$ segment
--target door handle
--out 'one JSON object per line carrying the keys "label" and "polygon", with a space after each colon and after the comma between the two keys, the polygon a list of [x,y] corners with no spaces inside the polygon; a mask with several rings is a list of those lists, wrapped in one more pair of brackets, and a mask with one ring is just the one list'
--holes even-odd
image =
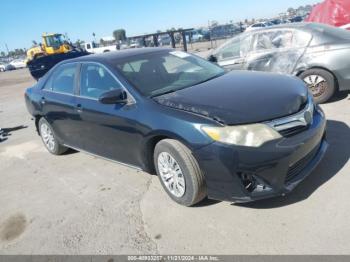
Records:
{"label": "door handle", "polygon": [[78,113],[82,113],[83,109],[82,110],[82,105],[81,104],[77,104],[76,107],[76,109]]}
{"label": "door handle", "polygon": [[46,102],[45,97],[41,97],[41,104],[45,104]]}

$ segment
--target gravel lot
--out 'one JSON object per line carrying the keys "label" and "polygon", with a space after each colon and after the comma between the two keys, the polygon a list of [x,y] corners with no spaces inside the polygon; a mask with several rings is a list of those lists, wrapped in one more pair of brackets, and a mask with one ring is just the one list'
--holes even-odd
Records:
{"label": "gravel lot", "polygon": [[0,127],[10,129],[8,139],[0,144],[0,254],[192,254],[350,254],[350,162],[350,95],[342,94],[332,102],[322,106],[328,118],[328,135],[330,147],[325,159],[307,179],[289,196],[243,205],[233,205],[227,202],[206,201],[199,206],[191,208],[182,207],[171,201],[163,190],[156,176],[141,172],[79,152],[73,152],[59,157],[49,154],[44,147],[25,108],[23,96],[25,88],[34,83],[27,69],[0,73]]}

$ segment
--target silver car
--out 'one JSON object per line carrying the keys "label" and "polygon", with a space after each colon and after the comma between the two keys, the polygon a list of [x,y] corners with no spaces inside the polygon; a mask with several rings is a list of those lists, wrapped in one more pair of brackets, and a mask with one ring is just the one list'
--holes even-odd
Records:
{"label": "silver car", "polygon": [[310,89],[317,103],[323,103],[330,99],[336,91],[350,90],[350,31],[322,24],[312,23],[299,23],[293,24],[275,26],[243,33],[233,38],[217,49],[212,54],[208,59],[213,62],[217,62],[221,66],[229,70],[250,70],[275,72],[294,75],[303,79]]}

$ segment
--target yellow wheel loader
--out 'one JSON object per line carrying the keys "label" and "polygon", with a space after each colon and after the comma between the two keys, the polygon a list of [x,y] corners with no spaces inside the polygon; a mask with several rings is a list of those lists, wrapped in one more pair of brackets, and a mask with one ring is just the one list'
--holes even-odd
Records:
{"label": "yellow wheel loader", "polygon": [[63,35],[55,33],[53,34],[48,34],[46,33],[42,35],[42,43],[29,49],[27,52],[27,64],[31,74],[35,79],[39,79],[56,64],[64,60],[72,58],[89,54],[88,52],[79,49],[75,47],[70,43],[64,39]]}

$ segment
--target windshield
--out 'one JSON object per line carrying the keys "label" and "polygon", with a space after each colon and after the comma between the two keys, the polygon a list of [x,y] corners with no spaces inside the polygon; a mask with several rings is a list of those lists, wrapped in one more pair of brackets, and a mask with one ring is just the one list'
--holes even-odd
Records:
{"label": "windshield", "polygon": [[181,51],[164,51],[128,57],[122,61],[116,61],[116,67],[130,83],[144,95],[152,97],[175,91],[201,83],[217,77],[224,74],[224,70],[221,68],[205,60]]}
{"label": "windshield", "polygon": [[56,47],[61,46],[62,43],[63,45],[64,40],[62,35],[51,35],[53,36],[48,36],[46,37],[47,45],[48,46]]}

